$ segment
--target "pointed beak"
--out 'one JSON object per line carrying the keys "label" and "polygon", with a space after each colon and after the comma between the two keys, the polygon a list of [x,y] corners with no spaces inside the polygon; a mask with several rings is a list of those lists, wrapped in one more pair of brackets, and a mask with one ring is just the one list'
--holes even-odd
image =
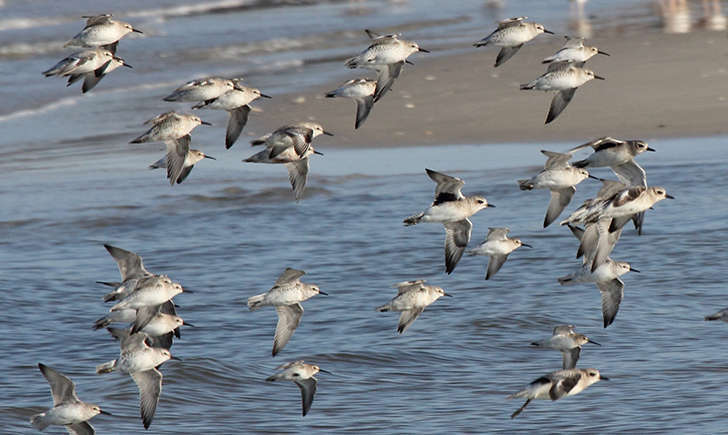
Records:
{"label": "pointed beak", "polygon": [[142,34],[144,33],[140,30],[135,28],[132,28],[132,31],[138,33]]}
{"label": "pointed beak", "polygon": [[555,33],[549,30],[545,29],[544,28],[544,33],[548,34],[552,34],[552,35]]}
{"label": "pointed beak", "polygon": [[533,246],[529,244],[525,243],[522,242],[521,245],[522,246],[530,248],[533,248]]}
{"label": "pointed beak", "polygon": [[330,136],[334,136],[334,134],[330,132],[324,130],[323,133],[325,135]]}
{"label": "pointed beak", "polygon": [[194,293],[196,292],[187,288],[183,288],[183,293]]}
{"label": "pointed beak", "polygon": [[322,155],[323,156],[324,154],[318,151],[314,150],[313,153],[318,155]]}
{"label": "pointed beak", "polygon": [[212,126],[213,124],[210,123],[205,121],[201,121],[201,124],[204,125]]}
{"label": "pointed beak", "polygon": [[127,67],[133,69],[133,66],[129,64],[124,61],[124,63],[122,63],[122,66]]}
{"label": "pointed beak", "polygon": [[452,295],[447,293],[443,293],[443,296],[449,297],[453,297]]}
{"label": "pointed beak", "polygon": [[600,346],[601,346],[601,344],[594,341],[590,339],[589,338],[587,342],[593,344]]}
{"label": "pointed beak", "polygon": [[204,155],[204,158],[213,159],[211,160],[215,160],[217,159],[213,157],[208,155]]}
{"label": "pointed beak", "polygon": [[664,196],[669,199],[674,199],[676,198],[671,195],[667,194]]}
{"label": "pointed beak", "polygon": [[329,296],[328,295],[328,293],[324,292],[319,290],[318,294],[319,293],[321,295]]}
{"label": "pointed beak", "polygon": [[414,63],[408,60],[405,60],[405,63],[409,65],[414,65]]}
{"label": "pointed beak", "polygon": [[102,410],[98,411],[102,414],[112,416],[114,415],[106,411]]}
{"label": "pointed beak", "polygon": [[604,180],[600,178],[592,175],[590,174],[589,173],[588,178],[589,178],[601,181],[602,181]]}
{"label": "pointed beak", "polygon": [[266,94],[260,93],[260,97],[271,99],[272,97]]}
{"label": "pointed beak", "polygon": [[594,79],[603,80],[607,80],[603,77],[599,76],[595,74],[594,77]]}
{"label": "pointed beak", "polygon": [[418,48],[418,51],[421,52],[427,53],[431,53],[430,51],[422,48]]}
{"label": "pointed beak", "polygon": [[495,208],[497,207],[493,204],[489,203],[488,202],[487,207]]}
{"label": "pointed beak", "polygon": [[185,326],[196,327],[194,324],[189,323],[185,321],[184,320],[182,324]]}
{"label": "pointed beak", "polygon": [[609,381],[610,379],[606,377],[600,375],[600,380],[604,380]]}
{"label": "pointed beak", "polygon": [[172,356],[170,356],[170,359],[173,360],[182,361],[182,359],[178,357]]}
{"label": "pointed beak", "polygon": [[319,372],[320,372],[328,374],[333,374],[332,372],[319,368]]}
{"label": "pointed beak", "polygon": [[648,147],[647,146],[646,151],[656,152],[656,150],[650,147]]}
{"label": "pointed beak", "polygon": [[630,267],[630,271],[638,273],[642,273],[640,271],[634,268]]}
{"label": "pointed beak", "polygon": [[609,56],[611,55],[603,51],[599,50],[598,49],[597,53],[600,54],[607,56]]}

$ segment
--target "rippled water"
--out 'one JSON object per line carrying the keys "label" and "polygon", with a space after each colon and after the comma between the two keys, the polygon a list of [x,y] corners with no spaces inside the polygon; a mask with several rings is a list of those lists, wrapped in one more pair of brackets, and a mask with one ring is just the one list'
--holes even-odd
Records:
{"label": "rippled water", "polygon": [[[564,227],[540,228],[549,195],[545,191],[519,192],[515,180],[533,174],[541,163],[540,148],[565,149],[575,144],[458,146],[337,151],[334,138],[320,138],[323,157],[315,156],[305,200],[293,202],[284,167],[244,164],[234,157],[199,163],[183,186],[168,187],[162,173],[141,169],[155,155],[101,154],[82,147],[74,157],[56,157],[51,163],[30,153],[22,169],[7,164],[2,188],[0,274],[1,379],[0,424],[6,432],[31,432],[27,417],[50,404],[47,384],[35,366],[39,360],[64,372],[77,382],[79,396],[119,416],[97,416],[92,422],[100,433],[139,433],[137,388],[127,375],[94,375],[94,365],[115,358],[119,348],[104,331],[91,331],[91,325],[107,308],[100,299],[105,290],[93,281],[117,279],[116,266],[101,244],[107,242],[141,253],[149,270],[168,274],[196,293],[177,296],[181,316],[198,327],[185,329],[171,350],[184,361],[165,363],[163,393],[150,433],[288,432],[310,430],[404,432],[508,432],[547,428],[554,431],[717,432],[724,430],[721,387],[728,369],[721,347],[728,337],[727,325],[703,322],[702,316],[727,305],[724,295],[726,216],[725,138],[649,141],[659,152],[640,157],[652,185],[663,185],[677,200],[660,202],[647,214],[645,234],[639,238],[631,228],[623,235],[612,257],[629,261],[643,273],[625,275],[625,298],[613,326],[602,329],[599,293],[593,285],[560,288],[555,279],[577,266],[575,240]],[[442,227],[433,224],[404,228],[401,219],[426,207],[434,187],[423,172],[427,166],[465,178],[465,193],[484,193],[497,207],[475,215],[472,247],[484,237],[488,226],[510,226],[513,234],[535,247],[516,251],[492,281],[484,282],[485,258],[464,256],[452,276],[444,275]],[[515,421],[507,417],[522,403],[504,398],[532,380],[561,366],[559,353],[530,349],[529,342],[548,336],[553,325],[569,322],[604,346],[585,348],[579,366],[599,368],[611,381],[598,383],[578,396],[551,403],[537,400]],[[305,278],[331,295],[310,298],[299,329],[276,359],[269,357],[275,323],[275,310],[247,311],[245,298],[267,290],[286,266],[307,270]],[[454,295],[432,304],[403,336],[396,335],[397,314],[373,311],[394,295],[393,282],[424,277]],[[319,375],[319,388],[310,414],[301,419],[299,391],[293,384],[263,382],[279,363],[303,358],[335,373]],[[597,190],[598,183],[588,179],[580,185],[570,210]]]}

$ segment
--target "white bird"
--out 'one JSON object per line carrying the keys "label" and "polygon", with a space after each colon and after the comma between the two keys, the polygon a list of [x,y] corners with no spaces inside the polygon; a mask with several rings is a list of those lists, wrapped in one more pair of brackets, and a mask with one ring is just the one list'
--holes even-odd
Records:
{"label": "white bird", "polygon": [[82,86],[82,93],[86,93],[95,87],[101,79],[119,67],[122,66],[129,68],[134,68],[123,59],[114,55],[113,55],[111,59],[93,71],[84,73],[74,73],[70,74],[66,86],[69,86],[82,78],[84,79]]}
{"label": "white bird", "polygon": [[429,208],[425,211],[404,219],[405,226],[409,226],[424,222],[442,223],[446,229],[445,250],[446,271],[449,275],[453,271],[461,257],[470,239],[472,228],[472,223],[468,218],[484,208],[496,206],[487,202],[486,198],[477,195],[466,197],[462,194],[461,189],[464,184],[462,179],[426,169],[427,174],[437,185],[435,191],[435,199]]}
{"label": "white bird", "polygon": [[519,239],[508,238],[509,228],[503,227],[499,228],[491,227],[485,240],[477,247],[470,251],[470,255],[486,255],[490,257],[487,268],[485,279],[488,280],[495,275],[507,259],[508,255],[520,247],[525,246],[531,248],[532,246],[523,242]]}
{"label": "white bird", "polygon": [[143,32],[133,27],[131,24],[111,18],[111,14],[104,14],[93,16],[84,16],[87,20],[84,29],[63,46],[83,46],[94,47],[112,45],[128,34],[132,32],[143,33]]}
{"label": "white bird", "polygon": [[556,95],[553,98],[545,123],[547,124],[556,119],[569,103],[573,97],[578,87],[593,79],[605,80],[603,77],[596,75],[593,71],[583,68],[582,63],[564,62],[554,62],[549,65],[546,73],[526,84],[520,86],[520,90],[528,90],[557,91]]}
{"label": "white bird", "polygon": [[281,163],[286,165],[289,175],[289,179],[297,201],[301,199],[305,186],[309,169],[308,157],[312,154],[323,155],[313,147],[312,140],[321,134],[333,136],[330,132],[324,130],[322,126],[315,122],[301,122],[281,127],[275,131],[251,142],[252,146],[265,145],[266,149],[255,154],[243,161],[254,163]]}
{"label": "white bird", "polygon": [[355,125],[355,129],[358,129],[365,121],[369,115],[374,102],[374,96],[376,91],[377,81],[361,78],[359,79],[353,79],[348,81],[338,88],[327,93],[326,97],[330,98],[339,97],[344,97],[353,99],[356,103],[357,107]]}
{"label": "white bird", "polygon": [[570,201],[576,191],[575,185],[586,179],[589,175],[588,171],[570,166],[568,162],[572,155],[568,153],[559,153],[543,150],[541,152],[548,157],[543,170],[538,174],[530,179],[526,179],[518,180],[520,190],[545,189],[549,189],[551,193],[551,197],[543,223],[544,229],[548,226],[559,216]]}
{"label": "white bird", "polygon": [[66,76],[77,75],[82,76],[88,73],[93,73],[107,64],[112,61],[115,57],[111,51],[101,48],[97,48],[76,52],[63,59],[49,69],[43,72],[46,77],[57,76]]}
{"label": "white bird", "polygon": [[234,89],[235,83],[234,79],[229,79],[218,77],[208,77],[199,79],[192,80],[175,89],[171,94],[163,98],[164,101],[172,102],[181,101],[196,102],[205,101],[216,98],[228,91]]}
{"label": "white bird", "polygon": [[709,315],[704,318],[707,321],[721,320],[728,323],[728,308],[725,308],[713,314]]}
{"label": "white bird", "polygon": [[607,56],[611,56],[609,54],[593,46],[584,46],[584,38],[573,38],[566,35],[566,43],[562,48],[553,55],[546,58],[541,63],[562,62],[585,62],[595,55],[600,54]]}
{"label": "white bird", "polygon": [[321,291],[318,286],[314,284],[302,283],[299,278],[304,275],[305,271],[287,268],[279,277],[272,288],[268,292],[248,298],[247,303],[249,309],[253,311],[264,306],[274,306],[278,314],[278,318],[272,351],[272,356],[276,355],[288,342],[300,322],[303,312],[302,302],[318,294],[327,295],[327,293]]}
{"label": "white bird", "polygon": [[207,100],[192,107],[192,109],[208,108],[212,109],[225,110],[229,112],[229,120],[227,125],[225,145],[227,149],[231,148],[237,140],[247,122],[249,114],[252,109],[249,104],[261,97],[266,98],[272,98],[262,93],[259,89],[246,87],[235,81],[235,87],[218,96]]}
{"label": "white bird", "polygon": [[576,395],[593,384],[601,380],[609,380],[609,378],[600,375],[599,371],[593,368],[583,369],[574,369],[561,370],[550,373],[543,376],[530,383],[525,389],[519,392],[508,396],[509,399],[514,398],[527,398],[526,402],[510,416],[513,418],[520,414],[533,399],[549,399],[553,401],[564,397]]}
{"label": "white bird", "polygon": [[184,291],[181,285],[162,275],[163,276],[153,276],[140,279],[131,293],[115,305],[111,307],[110,311],[116,311],[122,309],[136,309],[148,306],[157,306],[171,299]]}
{"label": "white bird", "polygon": [[97,374],[109,373],[116,370],[131,376],[139,390],[141,419],[146,430],[150,426],[157,407],[162,386],[162,374],[155,368],[170,359],[175,359],[167,349],[151,347],[147,343],[148,335],[142,332],[130,335],[122,336],[120,344],[120,355],[118,359],[96,366]]}
{"label": "white bird", "polygon": [[37,429],[42,431],[50,425],[65,425],[69,433],[80,435],[94,435],[96,430],[86,421],[99,414],[112,415],[96,405],[83,402],[76,395],[74,383],[66,376],[39,362],[38,367],[43,375],[49,383],[53,400],[53,407],[45,412],[33,415],[30,419],[31,424]]}
{"label": "white bird", "polygon": [[144,122],[144,125],[152,124],[152,127],[145,133],[131,141],[130,143],[137,143],[161,141],[175,140],[187,135],[195,128],[200,125],[213,125],[203,121],[197,116],[189,114],[181,114],[171,111],[157,116]]}
{"label": "white bird", "polygon": [[425,308],[434,302],[442,296],[452,297],[441,288],[430,285],[425,285],[425,280],[404,281],[394,285],[398,290],[398,294],[388,303],[375,309],[380,312],[393,311],[397,311],[401,312],[397,328],[397,332],[401,334],[412,324]]}
{"label": "white bird", "polygon": [[301,391],[302,401],[302,415],[306,416],[312,404],[317,387],[317,379],[313,376],[320,372],[330,373],[316,365],[308,364],[301,360],[297,361],[289,362],[279,366],[275,369],[283,371],[267,378],[266,381],[271,382],[281,380],[288,380],[292,381],[298,386]]}
{"label": "white bird", "polygon": [[126,297],[136,288],[137,284],[140,279],[155,276],[146,270],[143,264],[142,257],[135,253],[130,251],[107,244],[103,245],[117,264],[121,277],[122,282],[112,282],[96,281],[99,283],[110,286],[115,287],[114,291],[104,296],[104,302],[108,302],[114,300],[120,300]]}
{"label": "white bird", "polygon": [[391,87],[395,79],[399,77],[403,65],[407,62],[407,58],[412,54],[418,52],[430,53],[429,51],[421,48],[416,42],[400,39],[398,34],[380,35],[367,30],[368,35],[373,38],[369,47],[358,55],[346,60],[346,65],[350,68],[362,68],[374,70],[378,72],[376,89],[374,93],[374,102],[378,101]]}
{"label": "white bird", "polygon": [[582,345],[589,343],[601,346],[599,343],[593,341],[583,334],[575,333],[573,325],[559,325],[554,328],[552,336],[545,340],[531,343],[533,346],[558,350],[563,354],[563,360],[562,369],[574,369],[579,358]]}
{"label": "white bird", "polygon": [[215,158],[195,149],[190,149],[191,135],[186,135],[180,138],[166,141],[167,153],[163,158],[150,165],[150,169],[166,168],[169,181],[172,187],[175,183],[180,184],[185,180],[193,168],[195,164],[205,158],[215,160]]}
{"label": "white bird", "polygon": [[490,44],[500,47],[502,47],[496,59],[495,67],[498,67],[509,59],[526,43],[542,33],[553,34],[541,24],[523,21],[528,18],[524,16],[507,19],[498,23],[498,28],[486,37],[474,43],[473,46],[478,47],[484,46]]}

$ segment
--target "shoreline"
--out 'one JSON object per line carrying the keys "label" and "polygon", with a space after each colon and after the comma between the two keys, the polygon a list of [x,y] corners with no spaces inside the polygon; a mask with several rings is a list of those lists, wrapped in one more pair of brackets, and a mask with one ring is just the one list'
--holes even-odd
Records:
{"label": "shoreline", "polygon": [[344,98],[325,98],[324,94],[351,78],[373,75],[365,70],[351,70],[348,75],[342,61],[342,79],[323,86],[310,87],[300,92],[278,95],[261,105],[263,113],[256,117],[257,121],[243,132],[243,136],[256,137],[291,121],[316,120],[337,135],[331,140],[342,147],[379,147],[429,145],[551,142],[564,141],[577,144],[602,136],[645,139],[716,136],[728,134],[723,114],[728,113],[728,71],[725,60],[728,50],[724,43],[725,32],[698,31],[677,35],[661,33],[655,28],[641,36],[630,30],[621,35],[619,29],[613,29],[587,41],[612,55],[593,57],[586,65],[607,80],[589,82],[579,89],[560,117],[546,126],[544,122],[553,93],[519,90],[519,85],[537,77],[545,71],[542,59],[559,49],[563,41],[560,37],[539,38],[523,47],[512,59],[497,69],[492,66],[498,50],[495,46],[469,50],[462,53],[431,57],[423,54],[410,57],[415,66],[407,65],[389,93],[374,106],[368,119],[358,130],[354,130],[355,102]]}

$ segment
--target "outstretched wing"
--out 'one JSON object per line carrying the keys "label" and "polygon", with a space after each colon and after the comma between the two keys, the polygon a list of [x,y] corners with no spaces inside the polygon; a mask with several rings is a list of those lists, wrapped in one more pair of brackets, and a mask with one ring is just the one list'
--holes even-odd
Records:
{"label": "outstretched wing", "polygon": [[446,232],[445,247],[446,272],[449,274],[453,271],[460,259],[470,239],[472,227],[472,223],[467,218],[460,221],[453,222],[444,224]]}
{"label": "outstretched wing", "polygon": [[430,169],[426,169],[427,174],[433,181],[437,183],[433,205],[437,205],[445,202],[458,200],[464,198],[461,189],[464,184],[462,179],[434,171]]}

